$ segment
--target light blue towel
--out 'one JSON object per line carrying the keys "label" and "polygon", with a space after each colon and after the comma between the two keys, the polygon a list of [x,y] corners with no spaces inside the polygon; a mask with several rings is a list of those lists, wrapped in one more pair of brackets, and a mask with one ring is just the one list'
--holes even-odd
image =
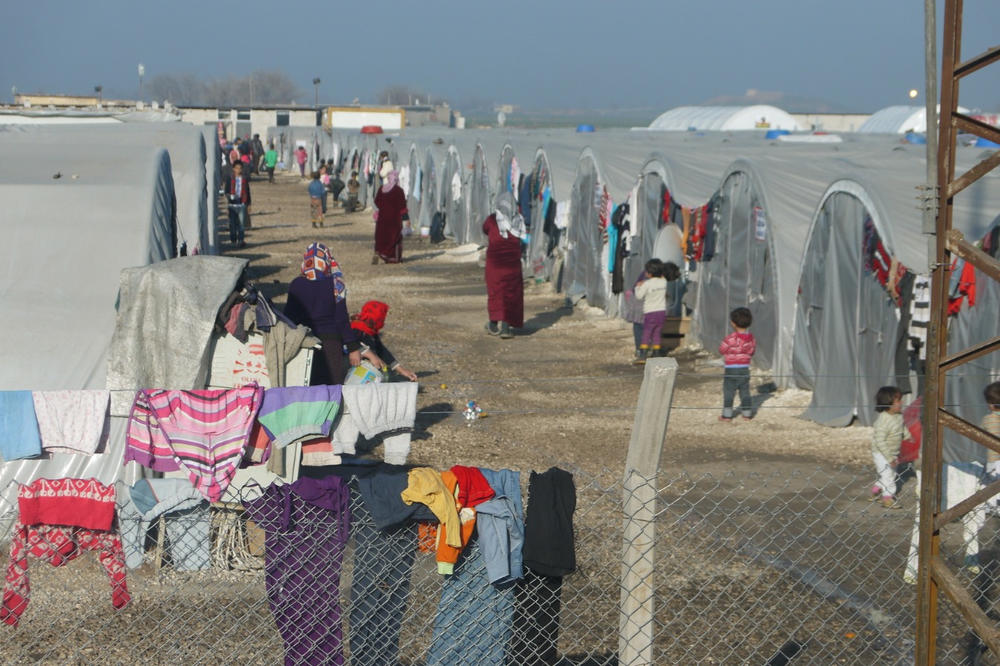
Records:
{"label": "light blue towel", "polygon": [[41,456],[41,441],[31,391],[0,391],[0,455],[7,461]]}

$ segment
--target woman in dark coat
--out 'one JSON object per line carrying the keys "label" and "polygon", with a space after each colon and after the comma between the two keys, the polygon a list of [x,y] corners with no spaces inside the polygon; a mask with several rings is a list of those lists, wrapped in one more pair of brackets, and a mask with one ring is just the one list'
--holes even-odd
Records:
{"label": "woman in dark coat", "polygon": [[351,326],[342,271],[326,246],[320,243],[311,243],[306,250],[301,267],[302,275],[294,279],[289,287],[288,298],[284,311],[287,317],[297,324],[308,326],[321,341],[323,349],[313,361],[310,384],[342,384],[348,368],[344,364],[343,346],[347,346],[350,366],[357,366],[360,362],[360,344]]}
{"label": "woman in dark coat", "polygon": [[376,194],[374,201],[377,211],[374,248],[376,253],[373,257],[372,264],[377,264],[380,258],[386,263],[401,263],[402,251],[402,237],[403,217],[406,212],[406,195],[398,184],[398,172],[394,170],[389,173],[383,185]]}
{"label": "woman in dark coat", "polygon": [[518,328],[523,326],[523,282],[521,260],[521,243],[526,233],[523,217],[517,211],[512,193],[504,192],[498,197],[496,212],[485,220],[482,230],[488,239],[486,254],[485,279],[487,288],[489,321],[485,327],[491,335],[498,335],[503,338],[513,337],[510,327]]}

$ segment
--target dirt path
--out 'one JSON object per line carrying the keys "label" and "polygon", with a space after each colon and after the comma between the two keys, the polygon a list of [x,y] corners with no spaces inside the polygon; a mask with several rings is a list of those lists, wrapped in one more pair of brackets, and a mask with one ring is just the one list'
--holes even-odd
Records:
{"label": "dirt path", "polygon": [[[274,184],[254,181],[253,227],[248,234],[248,247],[235,252],[224,242],[225,253],[251,259],[251,275],[277,303],[283,303],[288,283],[298,274],[301,252],[310,241],[321,241],[330,246],[345,272],[352,311],[373,297],[388,302],[391,308],[385,338],[396,355],[421,376],[419,441],[414,444],[413,459],[428,464],[506,465],[526,470],[563,459],[584,467],[620,468],[626,450],[642,370],[630,366],[631,327],[584,306],[572,308],[546,284],[525,286],[526,325],[513,340],[501,340],[485,335],[485,286],[477,252],[448,243],[432,245],[415,237],[407,240],[403,265],[370,265],[373,227],[371,211],[349,214],[332,207],[323,230],[310,228],[306,182],[294,177],[279,177]],[[720,368],[707,366],[697,353],[680,354],[681,372],[664,455],[665,465],[702,469],[754,463],[815,466],[817,462],[867,465],[868,428],[829,429],[795,418],[810,398],[803,391],[783,391],[765,402],[756,420],[728,425],[716,422],[720,399]],[[468,426],[460,413],[469,399],[477,400],[488,416]]]}

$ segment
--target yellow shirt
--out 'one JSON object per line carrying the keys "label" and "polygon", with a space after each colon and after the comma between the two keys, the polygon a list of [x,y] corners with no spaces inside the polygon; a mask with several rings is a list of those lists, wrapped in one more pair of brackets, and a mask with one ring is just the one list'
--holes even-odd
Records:
{"label": "yellow shirt", "polygon": [[401,498],[407,505],[417,502],[427,505],[434,514],[445,527],[447,544],[456,548],[462,548],[461,535],[461,527],[455,498],[445,485],[439,472],[430,467],[419,467],[410,470],[408,474],[408,486],[401,494]]}

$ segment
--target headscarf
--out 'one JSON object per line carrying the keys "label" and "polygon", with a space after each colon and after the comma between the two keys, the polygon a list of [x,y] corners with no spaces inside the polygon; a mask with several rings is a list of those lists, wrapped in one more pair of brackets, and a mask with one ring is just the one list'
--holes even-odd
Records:
{"label": "headscarf", "polygon": [[389,307],[386,303],[372,300],[365,303],[362,307],[359,313],[351,317],[351,327],[356,330],[369,335],[377,335],[383,327]]}
{"label": "headscarf", "polygon": [[301,266],[302,274],[309,280],[317,280],[322,276],[333,277],[335,296],[338,303],[346,298],[346,286],[343,279],[343,274],[332,254],[324,244],[314,242],[307,247]]}
{"label": "headscarf", "polygon": [[505,240],[511,234],[520,239],[526,235],[526,230],[524,220],[521,214],[519,213],[512,193],[505,191],[498,196],[496,203],[496,210],[495,214],[500,234]]}
{"label": "headscarf", "polygon": [[398,179],[399,175],[397,170],[391,170],[385,177],[384,183],[382,187],[382,192],[387,193],[393,189],[398,183]]}

